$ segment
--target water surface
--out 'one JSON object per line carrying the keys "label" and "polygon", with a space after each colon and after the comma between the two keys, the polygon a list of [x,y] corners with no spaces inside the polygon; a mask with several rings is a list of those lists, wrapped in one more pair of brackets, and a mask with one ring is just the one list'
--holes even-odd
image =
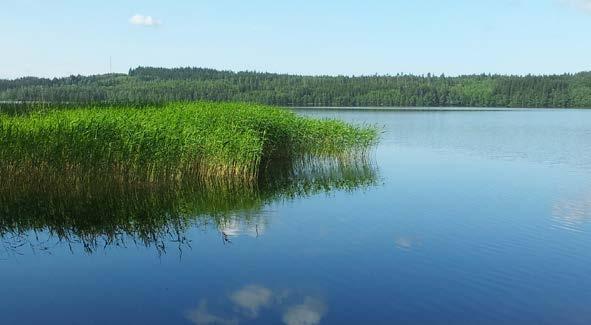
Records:
{"label": "water surface", "polygon": [[260,323],[310,324],[409,323],[432,324],[589,324],[591,318],[591,110],[524,110],[490,111],[307,110],[296,110],[309,116],[338,118],[357,123],[379,124],[385,131],[370,160],[344,166],[314,167],[265,181],[269,185],[251,189],[110,188],[88,192],[62,188],[2,192],[0,264],[0,324],[241,324]]}

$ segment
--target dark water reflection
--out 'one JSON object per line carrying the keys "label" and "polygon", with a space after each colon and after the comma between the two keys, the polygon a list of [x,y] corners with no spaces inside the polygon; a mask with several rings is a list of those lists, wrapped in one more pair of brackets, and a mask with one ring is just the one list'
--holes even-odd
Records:
{"label": "dark water reflection", "polygon": [[194,186],[163,184],[159,187],[123,187],[110,184],[86,186],[18,186],[11,184],[0,195],[0,228],[6,249],[0,256],[0,324],[468,324],[591,324],[591,110],[449,111],[344,111],[304,110],[302,114],[382,125],[385,132],[370,161],[340,165],[310,165],[296,173],[290,167],[261,181],[256,187]]}
{"label": "dark water reflection", "polygon": [[217,230],[223,243],[231,243],[231,238],[244,233],[256,237],[265,232],[268,221],[261,209],[272,202],[298,199],[323,192],[328,193],[337,190],[351,191],[376,185],[378,181],[376,166],[363,156],[338,159],[305,159],[295,162],[278,162],[265,168],[256,183],[192,183],[188,182],[154,183],[127,183],[106,177],[70,177],[66,175],[59,175],[7,180],[0,188],[0,238],[5,254],[23,254],[48,251],[66,245],[73,253],[81,247],[86,254],[113,246],[141,245],[154,248],[162,255],[171,244],[181,251],[183,247],[190,248],[191,240],[184,235],[188,229]]}

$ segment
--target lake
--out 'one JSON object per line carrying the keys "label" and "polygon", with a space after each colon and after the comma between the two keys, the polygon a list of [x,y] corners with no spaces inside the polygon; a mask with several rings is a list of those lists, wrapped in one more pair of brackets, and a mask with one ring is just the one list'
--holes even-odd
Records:
{"label": "lake", "polygon": [[132,189],[105,187],[100,192],[87,193],[69,188],[38,191],[16,189],[4,194],[0,212],[0,324],[364,324],[591,324],[591,110],[371,110],[296,109],[300,114],[378,125],[384,130],[380,144],[364,159],[346,164],[330,163],[304,166],[296,172],[280,172],[265,179],[257,189]]}

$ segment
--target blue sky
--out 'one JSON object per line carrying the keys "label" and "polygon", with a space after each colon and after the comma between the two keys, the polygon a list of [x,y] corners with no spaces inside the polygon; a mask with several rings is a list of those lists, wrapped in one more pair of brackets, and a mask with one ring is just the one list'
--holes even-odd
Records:
{"label": "blue sky", "polygon": [[0,0],[0,41],[1,45],[0,78],[12,78],[28,75],[52,77],[74,74],[108,73],[110,56],[114,72],[124,72],[137,65],[170,67],[195,66],[234,70],[249,70],[306,74],[336,74],[353,75],[410,73],[421,74],[432,73],[453,75],[469,73],[544,74],[591,70],[591,0],[367,0],[361,1],[339,0],[300,0],[296,1],[240,0],[114,0],[92,1],[68,0]]}

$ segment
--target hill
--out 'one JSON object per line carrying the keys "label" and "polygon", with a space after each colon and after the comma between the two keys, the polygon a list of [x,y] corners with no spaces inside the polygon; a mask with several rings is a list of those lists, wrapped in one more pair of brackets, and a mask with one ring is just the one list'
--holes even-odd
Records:
{"label": "hill", "polygon": [[0,101],[9,102],[15,101],[50,102],[150,104],[189,100],[236,101],[286,106],[354,106],[499,107],[591,107],[591,71],[572,74],[538,76],[470,75],[452,77],[427,75],[423,76],[408,75],[382,76],[307,76],[252,72],[237,72],[200,68],[166,68],[138,67],[125,74],[111,74],[87,76],[74,76],[52,79],[29,77],[11,80],[0,80]]}

